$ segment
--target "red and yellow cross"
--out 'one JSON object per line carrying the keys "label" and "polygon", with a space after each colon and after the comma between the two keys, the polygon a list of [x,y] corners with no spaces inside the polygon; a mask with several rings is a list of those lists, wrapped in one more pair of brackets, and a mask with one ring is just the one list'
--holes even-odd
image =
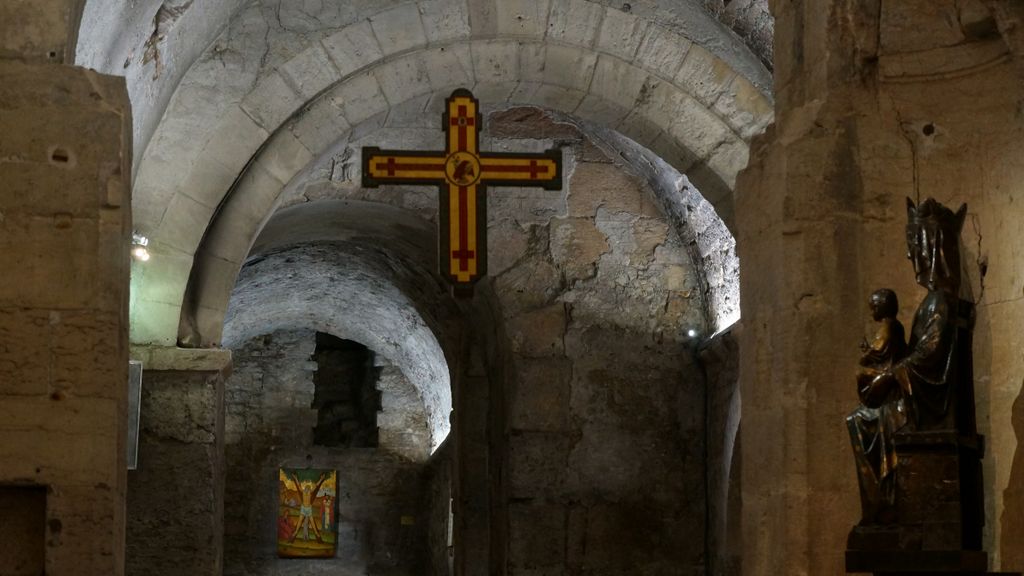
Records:
{"label": "red and yellow cross", "polygon": [[443,117],[443,129],[446,133],[445,153],[384,150],[373,147],[364,147],[362,155],[363,186],[373,188],[386,184],[411,184],[434,185],[441,187],[440,202],[439,266],[441,274],[450,280],[458,293],[468,293],[476,281],[486,273],[486,189],[487,185],[504,186],[534,186],[556,191],[562,187],[562,158],[560,150],[552,149],[540,154],[481,153],[478,149],[481,120],[478,102],[468,90],[458,88],[446,101],[446,111]]}

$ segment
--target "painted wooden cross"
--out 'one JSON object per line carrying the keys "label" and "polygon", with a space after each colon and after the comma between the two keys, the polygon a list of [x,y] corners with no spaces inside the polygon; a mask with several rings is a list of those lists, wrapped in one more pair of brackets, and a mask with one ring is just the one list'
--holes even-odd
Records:
{"label": "painted wooden cross", "polygon": [[384,150],[374,147],[364,147],[362,153],[362,181],[364,187],[375,188],[383,184],[437,185],[440,189],[439,206],[439,265],[441,275],[449,279],[457,295],[471,295],[474,283],[486,274],[487,252],[486,234],[487,230],[486,186],[533,186],[551,190],[562,189],[562,157],[560,149],[551,149],[539,154],[483,153],[478,150],[479,135],[482,128],[478,102],[468,90],[457,88],[447,100],[442,129],[446,132],[446,147],[444,152],[431,152]]}

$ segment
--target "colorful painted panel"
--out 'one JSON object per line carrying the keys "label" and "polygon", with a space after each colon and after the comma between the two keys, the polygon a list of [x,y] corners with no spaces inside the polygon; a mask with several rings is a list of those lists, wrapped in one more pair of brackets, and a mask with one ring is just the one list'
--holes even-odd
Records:
{"label": "colorful painted panel", "polygon": [[277,533],[278,555],[284,558],[328,558],[335,556],[336,536],[335,504],[337,489],[337,476],[334,470],[280,468],[279,473],[279,500]]}

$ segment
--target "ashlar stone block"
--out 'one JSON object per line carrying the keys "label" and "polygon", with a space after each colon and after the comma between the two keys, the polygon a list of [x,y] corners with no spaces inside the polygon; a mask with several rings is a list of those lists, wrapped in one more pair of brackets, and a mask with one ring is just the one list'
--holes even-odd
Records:
{"label": "ashlar stone block", "polygon": [[592,46],[596,39],[605,10],[600,4],[583,0],[552,0],[551,12],[549,18],[547,35],[550,39],[586,47]]}
{"label": "ashlar stone block", "polygon": [[568,458],[571,446],[571,440],[567,435],[559,433],[517,431],[512,433],[508,456],[510,498],[533,498],[559,495],[564,489],[565,478],[568,472],[565,463]]}
{"label": "ashlar stone block", "polygon": [[117,401],[123,394],[116,384],[123,369],[103,360],[109,352],[109,343],[118,341],[122,327],[121,314],[117,312],[89,313],[78,311],[64,311],[59,313],[51,312],[49,320],[51,331],[51,349],[53,356],[51,371],[51,392],[93,398],[103,398]]}
{"label": "ashlar stone block", "polygon": [[[214,318],[223,318],[226,313],[232,290],[235,284],[244,254],[242,254],[238,261],[228,260],[207,254],[202,254],[197,257],[195,265],[199,272],[196,276],[197,282],[195,287],[199,302],[203,302],[206,309],[201,315],[203,317],[212,316],[206,312],[212,310]],[[219,334],[221,326],[217,325],[215,331],[200,330],[200,334]]]}
{"label": "ashlar stone block", "polygon": [[505,0],[497,4],[496,18],[499,35],[516,36],[524,37],[543,38],[546,31],[549,9],[551,0]]}
{"label": "ashlar stone block", "polygon": [[83,254],[98,254],[99,236],[98,218],[72,218],[69,214],[57,214],[44,216],[6,215],[0,226],[0,270],[19,271],[18,281],[0,282],[0,306],[11,306],[62,309],[85,308],[96,305],[97,289],[102,274],[113,275],[109,264],[98,265],[92,259],[77,257]]}
{"label": "ashlar stone block", "polygon": [[633,61],[641,42],[645,36],[649,23],[631,14],[627,14],[616,8],[608,7],[605,11],[604,18],[596,42],[596,47],[600,50],[619,57],[627,61]]}
{"label": "ashlar stone block", "polygon": [[469,37],[471,33],[469,18],[469,13],[466,0],[426,0],[419,3],[420,15],[428,42],[433,43],[448,42]]}
{"label": "ashlar stone block", "polygon": [[196,250],[205,232],[210,219],[213,215],[215,209],[198,202],[186,194],[178,193],[171,199],[159,228],[152,235],[152,240],[157,240],[181,252],[192,253]]}
{"label": "ashlar stone block", "polygon": [[[132,309],[130,327],[130,338],[133,343],[172,346],[176,343],[181,312],[180,299],[179,304],[175,304],[147,299],[140,295],[136,300]],[[180,285],[180,291],[184,293],[184,281]]]}
{"label": "ashlar stone block", "polygon": [[738,138],[732,137],[717,147],[707,161],[708,166],[719,176],[730,189],[734,187],[737,174],[747,165],[749,154],[749,146]]}
{"label": "ashlar stone block", "polygon": [[590,86],[597,60],[597,54],[576,48],[557,45],[547,45],[544,57],[543,74],[544,83],[560,86],[585,93]]}
{"label": "ashlar stone block", "polygon": [[381,90],[392,107],[410,99],[427,94],[432,90],[426,67],[422,58],[417,55],[397,59],[374,68],[373,74],[377,79]]}
{"label": "ashlar stone block", "polygon": [[282,76],[276,71],[272,71],[258,81],[255,88],[242,100],[241,108],[261,126],[269,131],[273,131],[303,104],[303,99],[287,84]]}
{"label": "ashlar stone block", "polygon": [[[229,167],[224,165],[210,156],[201,155],[196,158],[179,190],[175,191],[171,198],[175,195],[183,193],[189,196],[197,202],[212,209],[216,207],[222,197],[230,188],[244,163],[234,167]],[[161,205],[168,206],[170,200]]]}
{"label": "ashlar stone block", "polygon": [[310,151],[289,131],[285,130],[277,133],[260,153],[257,160],[271,175],[282,183],[287,184],[297,173],[308,165],[314,158]]}
{"label": "ashlar stone block", "polygon": [[[426,148],[437,147],[437,130],[438,124],[437,120],[443,113],[443,105],[437,114],[430,114],[430,106],[434,100],[443,100],[439,94],[428,93],[408,99],[389,108],[386,120],[386,128],[399,128],[407,132],[414,128],[430,131],[430,143],[426,144]],[[363,141],[372,141],[379,146],[386,146],[382,140],[376,140],[371,137]],[[395,145],[408,147],[408,143],[399,143]],[[417,139],[416,147],[421,146]]]}
{"label": "ashlar stone block", "polygon": [[570,381],[572,373],[572,362],[564,358],[548,358],[546,359],[523,359],[517,362],[515,371],[517,375],[509,407],[509,421],[512,428],[518,430],[555,432],[566,430],[569,425],[570,403]]}
{"label": "ashlar stone block", "polygon": [[187,278],[192,264],[192,255],[173,248],[162,242],[151,239],[148,249],[152,256],[149,262],[133,264],[132,278],[133,282],[133,296],[141,299],[169,304],[181,303],[184,293],[184,278]]}
{"label": "ashlar stone block", "polygon": [[203,248],[206,252],[224,259],[239,262],[245,257],[260,225],[283,188],[284,184],[273,176],[259,163],[254,163],[242,178],[238,188],[231,198],[223,207],[208,232]]}
{"label": "ashlar stone block", "polygon": [[603,125],[614,127],[618,130],[618,126],[629,114],[629,109],[621,106],[607,99],[600,94],[591,93],[587,93],[573,113],[583,119]]}
{"label": "ashlar stone block", "polygon": [[695,153],[688,148],[686,144],[679,141],[674,137],[667,133],[663,132],[655,138],[649,147],[656,154],[677,170],[689,176],[688,171],[699,159]]}
{"label": "ashlar stone block", "polygon": [[681,66],[673,81],[706,106],[712,106],[724,90],[729,86],[736,74],[724,61],[697,44],[692,44],[686,54]]}
{"label": "ashlar stone block", "polygon": [[680,35],[659,26],[651,26],[648,29],[647,33],[639,47],[634,61],[652,71],[668,79],[674,78],[681,66],[686,53],[693,42]]}
{"label": "ashlar stone block", "polygon": [[336,82],[340,80],[341,76],[330,60],[323,46],[318,43],[315,43],[308,48],[280,66],[279,71],[285,79],[289,81],[302,97],[308,100]]}
{"label": "ashlar stone block", "polygon": [[474,75],[477,82],[493,84],[513,82],[518,81],[519,59],[519,49],[517,43],[506,41],[488,41],[484,42],[474,42],[470,48],[474,66]]}
{"label": "ashlar stone block", "polygon": [[50,329],[49,314],[43,310],[28,310],[15,307],[0,308],[0,340],[3,344],[0,348],[0,395],[46,395],[49,391],[49,360],[48,345]]}
{"label": "ashlar stone block", "polygon": [[604,98],[628,110],[634,109],[641,96],[641,91],[649,86],[647,72],[633,65],[613,57],[602,55],[597,62],[591,87],[591,92],[598,93]]}
{"label": "ashlar stone block", "polygon": [[523,82],[518,85],[510,97],[510,101],[517,103],[528,103],[532,105],[550,108],[569,114],[576,110],[587,94],[583,91],[557,86],[553,86],[540,83]]}
{"label": "ashlar stone block", "polygon": [[350,79],[332,91],[328,97],[332,103],[343,111],[346,120],[350,125],[354,126],[387,109],[386,99],[382,93],[376,77],[372,74],[361,74]]}
{"label": "ashlar stone block", "polygon": [[383,53],[369,21],[361,21],[345,28],[326,38],[322,42],[330,58],[335,65],[340,75],[344,77],[382,58]]}
{"label": "ashlar stone block", "polygon": [[561,564],[565,556],[565,507],[558,505],[551,505],[527,503],[516,503],[509,506],[508,516],[509,528],[509,562],[512,568],[536,568]]}
{"label": "ashlar stone block", "polygon": [[545,81],[546,59],[546,45],[540,43],[530,42],[521,42],[517,44],[517,49],[519,53],[519,75],[517,79],[523,82],[529,82],[540,83]]}
{"label": "ashlar stone block", "polygon": [[680,105],[677,109],[677,115],[667,129],[667,133],[679,141],[699,157],[705,158],[720,144],[734,135],[728,126],[717,116],[695,100],[684,95],[679,98]]}
{"label": "ashlar stone block", "polygon": [[[234,169],[236,175],[256,151],[269,136],[269,132],[261,126],[241,108],[231,105],[224,114],[213,136],[206,145],[201,156],[211,158],[230,170]],[[189,190],[190,195],[194,198],[200,197],[196,190]],[[219,200],[218,196],[214,201],[214,206]],[[210,202],[200,198],[205,203],[209,204]],[[224,193],[221,189],[217,193]]]}
{"label": "ashlar stone block", "polygon": [[662,127],[654,123],[645,115],[641,109],[637,109],[632,111],[616,125],[616,130],[625,136],[653,151],[653,143],[662,133]]}
{"label": "ashlar stone block", "polygon": [[566,329],[566,316],[564,303],[556,303],[545,307],[518,315],[508,320],[507,329],[512,348],[517,353],[523,357],[536,358],[562,355],[564,351],[563,337]]}
{"label": "ashlar stone block", "polygon": [[748,140],[755,134],[761,132],[774,117],[774,111],[772,101],[746,79],[737,75],[728,87],[721,95],[715,103],[714,109],[743,139]]}
{"label": "ashlar stone block", "polygon": [[471,50],[467,45],[455,45],[447,47],[431,49],[421,53],[423,64],[427,71],[431,88],[435,91],[446,90],[450,88],[472,86],[475,82]]}
{"label": "ashlar stone block", "polygon": [[388,55],[422,46],[427,43],[427,37],[420,16],[419,6],[415,4],[408,4],[374,15],[370,20],[373,32],[378,40],[382,54]]}
{"label": "ashlar stone block", "polygon": [[328,98],[320,98],[303,111],[290,127],[291,131],[302,144],[315,155],[318,155],[339,140],[344,138],[350,127],[339,108],[335,107]]}

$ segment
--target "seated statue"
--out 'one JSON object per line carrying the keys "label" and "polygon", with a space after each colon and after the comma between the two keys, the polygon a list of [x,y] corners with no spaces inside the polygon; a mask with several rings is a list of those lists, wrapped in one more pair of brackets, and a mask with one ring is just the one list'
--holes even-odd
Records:
{"label": "seated statue", "polygon": [[898,430],[956,430],[956,379],[952,368],[956,358],[960,278],[959,237],[966,213],[966,204],[955,213],[930,198],[916,207],[908,198],[907,246],[909,259],[913,262],[917,283],[929,291],[915,312],[908,345],[902,347],[902,326],[895,320],[896,296],[890,291],[879,291],[872,295],[873,312],[877,295],[880,309],[875,318],[883,323],[875,343],[864,354],[857,377],[858,392],[862,405],[846,419],[856,460],[864,515],[861,524],[894,523],[895,476],[898,466],[893,437]]}

